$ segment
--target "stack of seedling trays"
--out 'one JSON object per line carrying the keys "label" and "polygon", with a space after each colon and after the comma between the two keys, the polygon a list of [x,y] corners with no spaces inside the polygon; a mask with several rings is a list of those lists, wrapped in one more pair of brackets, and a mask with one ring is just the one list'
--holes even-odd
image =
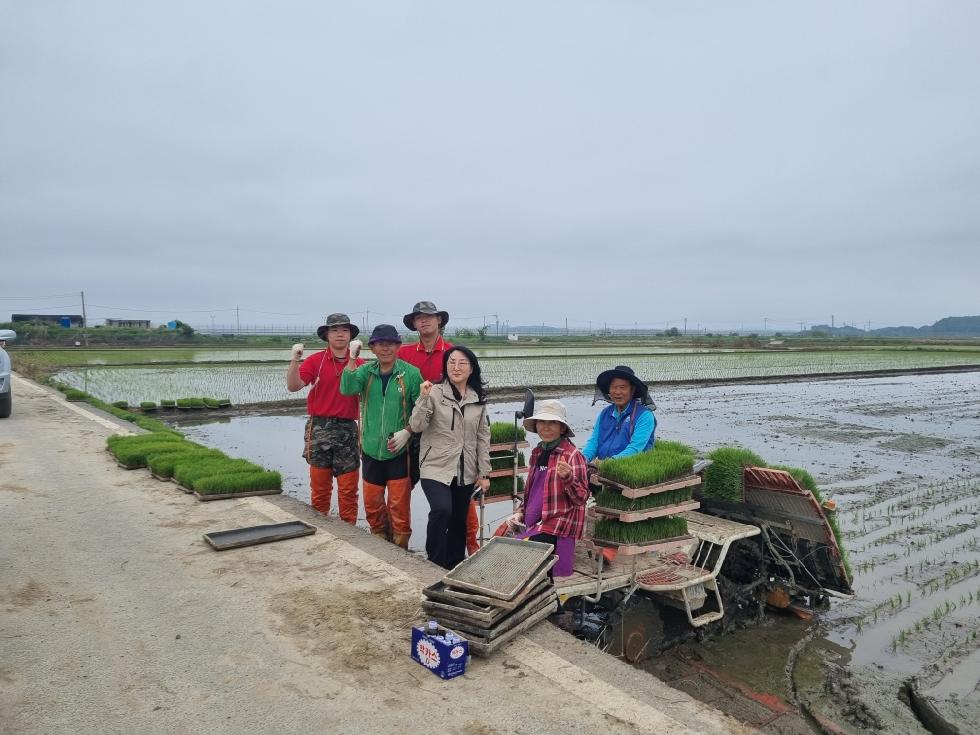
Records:
{"label": "stack of seedling trays", "polygon": [[680,443],[661,440],[649,451],[621,459],[604,460],[600,464],[598,479],[602,486],[595,499],[596,522],[592,534],[595,545],[616,548],[619,555],[628,556],[654,551],[660,553],[669,552],[685,545],[693,538],[688,532],[686,519],[680,514],[699,508],[699,503],[692,498],[693,489],[702,481],[693,471],[695,456],[694,450]]}
{"label": "stack of seedling trays", "polygon": [[506,422],[496,422],[491,425],[491,438],[490,453],[491,463],[490,486],[485,496],[484,503],[491,503],[514,499],[522,494],[524,489],[524,478],[520,476],[528,472],[522,449],[528,448],[529,444],[526,440],[526,433],[523,428]]}
{"label": "stack of seedling trays", "polygon": [[469,652],[486,657],[518,635],[532,627],[558,609],[558,598],[552,581],[548,573],[557,560],[551,544],[496,537],[492,539],[477,552],[458,565],[439,582],[424,589],[423,608],[427,616],[469,640]]}

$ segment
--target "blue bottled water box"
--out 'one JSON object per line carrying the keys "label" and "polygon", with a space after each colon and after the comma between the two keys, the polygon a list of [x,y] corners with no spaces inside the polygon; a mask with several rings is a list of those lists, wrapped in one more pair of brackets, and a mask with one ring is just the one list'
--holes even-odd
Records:
{"label": "blue bottled water box", "polygon": [[468,641],[441,627],[415,626],[412,630],[411,658],[443,679],[451,679],[464,673],[469,658]]}

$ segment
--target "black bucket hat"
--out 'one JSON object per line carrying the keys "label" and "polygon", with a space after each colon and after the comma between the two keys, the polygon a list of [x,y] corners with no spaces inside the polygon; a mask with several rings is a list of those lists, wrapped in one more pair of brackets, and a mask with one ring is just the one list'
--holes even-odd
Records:
{"label": "black bucket hat", "polygon": [[394,325],[382,324],[378,324],[373,329],[370,337],[368,343],[370,345],[380,341],[393,342],[401,344],[402,340]]}
{"label": "black bucket hat", "polygon": [[438,315],[440,319],[440,329],[444,328],[448,322],[449,318],[448,312],[438,310],[435,304],[430,301],[421,301],[416,303],[411,313],[404,316],[403,321],[404,325],[411,331],[416,331],[414,323],[415,317],[421,314],[434,315]]}
{"label": "black bucket hat", "polygon": [[653,402],[649,395],[649,388],[643,381],[638,378],[630,367],[621,365],[600,373],[596,380],[596,393],[606,400],[610,402],[609,391],[611,381],[615,378],[625,379],[635,387],[635,397],[640,399],[644,405],[652,405]]}
{"label": "black bucket hat", "polygon": [[329,328],[335,326],[347,326],[350,331],[350,338],[353,339],[359,334],[359,328],[351,322],[348,316],[342,313],[335,313],[329,315],[326,319],[326,323],[317,328],[317,335],[321,340],[326,341],[327,339],[326,335]]}

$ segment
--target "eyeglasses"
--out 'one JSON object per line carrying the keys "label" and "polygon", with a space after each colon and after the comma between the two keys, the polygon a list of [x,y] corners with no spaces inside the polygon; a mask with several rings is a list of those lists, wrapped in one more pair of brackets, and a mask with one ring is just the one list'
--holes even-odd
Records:
{"label": "eyeglasses", "polygon": [[447,367],[454,368],[461,368],[470,367],[470,362],[465,360],[458,361],[454,360],[448,360],[447,363]]}

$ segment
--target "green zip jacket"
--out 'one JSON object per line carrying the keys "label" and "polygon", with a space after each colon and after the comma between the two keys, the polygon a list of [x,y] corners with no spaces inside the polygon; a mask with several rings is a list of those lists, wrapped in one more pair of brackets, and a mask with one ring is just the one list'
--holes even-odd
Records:
{"label": "green zip jacket", "polygon": [[341,375],[340,392],[345,395],[360,395],[361,426],[361,450],[372,459],[385,460],[402,455],[407,451],[407,447],[398,455],[392,454],[387,448],[387,442],[390,435],[397,431],[407,428],[412,410],[420,394],[421,375],[417,368],[406,362],[396,359],[386,391],[382,394],[382,383],[378,362],[374,361],[364,364],[352,371],[345,368]]}

